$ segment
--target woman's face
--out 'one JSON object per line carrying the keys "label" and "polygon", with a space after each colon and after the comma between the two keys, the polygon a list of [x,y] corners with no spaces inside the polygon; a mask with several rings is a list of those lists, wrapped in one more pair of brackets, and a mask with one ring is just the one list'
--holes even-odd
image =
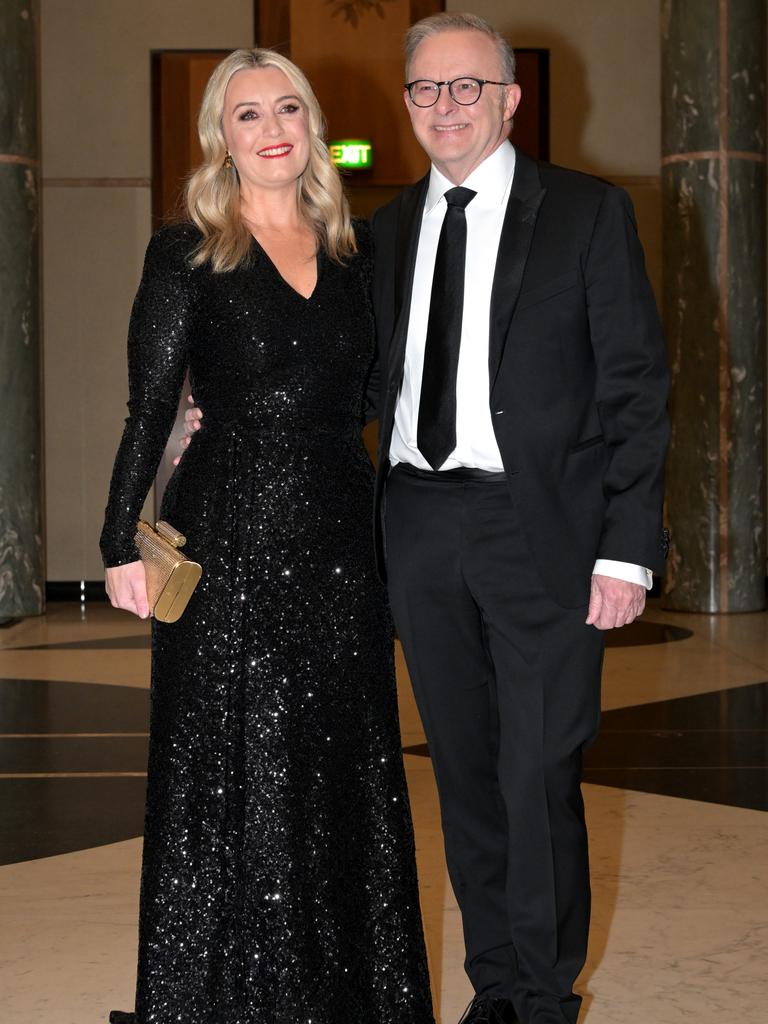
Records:
{"label": "woman's face", "polygon": [[226,143],[240,177],[241,189],[273,189],[293,185],[306,168],[310,153],[308,115],[288,77],[275,66],[238,71],[229,81],[225,95],[222,126]]}

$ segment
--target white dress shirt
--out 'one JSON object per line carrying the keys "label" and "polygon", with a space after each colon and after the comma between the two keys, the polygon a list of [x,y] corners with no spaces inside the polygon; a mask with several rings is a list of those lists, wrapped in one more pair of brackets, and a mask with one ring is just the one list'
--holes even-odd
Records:
{"label": "white dress shirt", "polygon": [[[504,142],[461,183],[477,193],[466,208],[467,236],[463,315],[456,388],[456,447],[441,468],[473,467],[492,472],[501,472],[504,468],[492,425],[489,398],[489,330],[491,291],[502,227],[515,169],[515,150],[509,142]],[[389,456],[391,463],[406,462],[427,471],[431,468],[418,449],[417,432],[422,375],[433,274],[438,242],[447,205],[443,194],[454,186],[433,164],[423,212],[414,274],[402,386],[397,404]],[[599,559],[592,572],[652,587],[651,571],[629,563]]]}

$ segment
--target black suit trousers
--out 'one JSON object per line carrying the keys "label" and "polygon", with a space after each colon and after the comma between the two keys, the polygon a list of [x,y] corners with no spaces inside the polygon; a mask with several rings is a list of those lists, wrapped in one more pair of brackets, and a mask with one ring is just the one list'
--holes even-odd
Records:
{"label": "black suit trousers", "polygon": [[531,557],[506,481],[457,481],[438,473],[414,475],[401,465],[388,476],[385,505],[385,544],[391,603],[429,745],[438,787],[449,875],[462,913],[467,955],[465,967],[476,991],[512,999],[523,1024],[575,1024],[580,1002],[572,987],[586,957],[590,897],[586,830],[580,785],[583,750],[597,735],[604,635],[585,623],[587,608],[563,609],[546,593]]}

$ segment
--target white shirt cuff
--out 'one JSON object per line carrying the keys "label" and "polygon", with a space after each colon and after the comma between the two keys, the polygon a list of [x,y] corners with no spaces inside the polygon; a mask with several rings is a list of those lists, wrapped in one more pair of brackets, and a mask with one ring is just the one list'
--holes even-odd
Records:
{"label": "white shirt cuff", "polygon": [[653,574],[651,570],[635,564],[622,561],[603,559],[597,559],[592,573],[614,578],[644,586],[648,591],[653,587]]}

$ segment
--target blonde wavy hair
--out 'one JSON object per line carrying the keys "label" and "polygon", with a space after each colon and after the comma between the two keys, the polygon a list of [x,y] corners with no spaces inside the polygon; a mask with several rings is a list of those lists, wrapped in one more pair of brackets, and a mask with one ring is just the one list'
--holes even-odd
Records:
{"label": "blonde wavy hair", "polygon": [[326,127],[321,109],[307,78],[299,68],[284,56],[268,49],[257,48],[252,50],[239,49],[227,56],[214,70],[205,89],[198,120],[198,130],[204,161],[192,174],[186,187],[186,205],[188,216],[204,235],[192,257],[191,264],[198,266],[209,261],[214,273],[228,272],[248,262],[253,237],[241,217],[239,177],[234,166],[225,166],[227,151],[222,125],[226,89],[232,76],[242,70],[272,67],[282,71],[290,81],[308,117],[310,152],[308,165],[296,183],[299,212],[314,231],[318,244],[332,260],[341,263],[357,250],[349,209],[338,171],[331,161],[324,139]]}

